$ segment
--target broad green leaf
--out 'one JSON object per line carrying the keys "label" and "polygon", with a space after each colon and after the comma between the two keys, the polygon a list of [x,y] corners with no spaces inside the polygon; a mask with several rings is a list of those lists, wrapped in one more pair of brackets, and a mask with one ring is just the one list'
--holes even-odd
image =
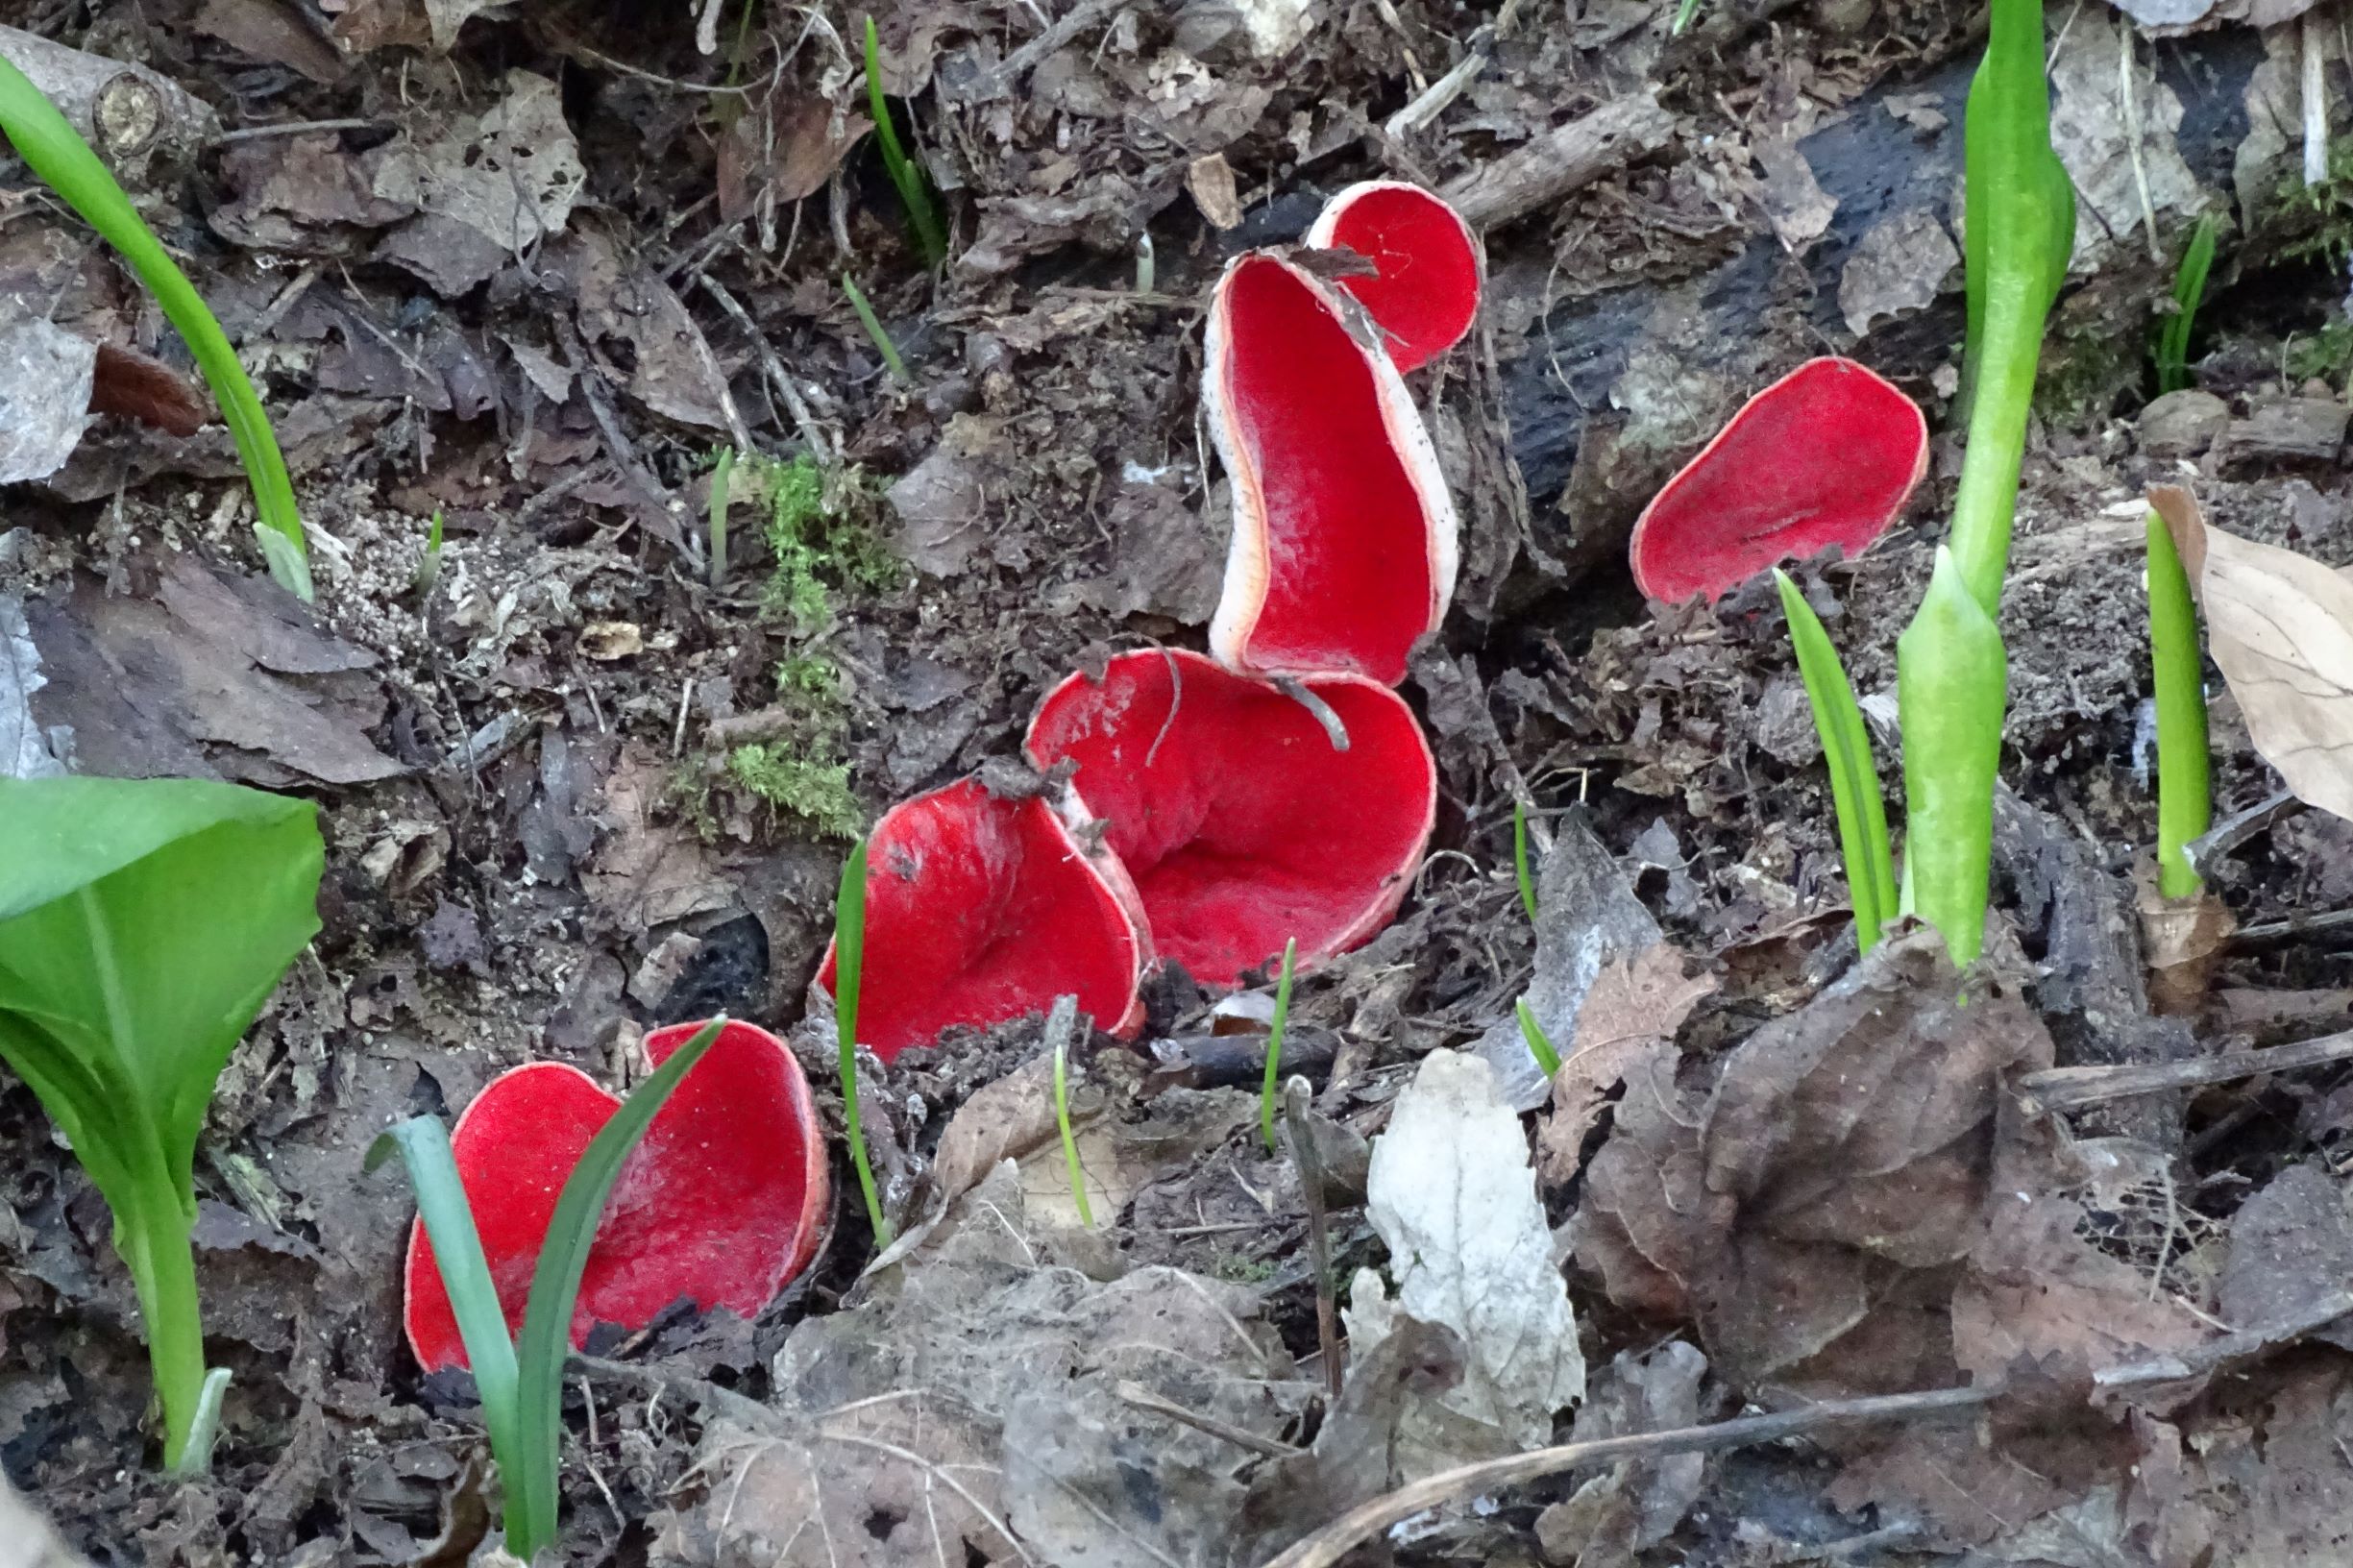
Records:
{"label": "broad green leaf", "polygon": [[167,1463],[202,1463],[204,1443],[193,1443],[207,1383],[189,1234],[194,1215],[193,1157],[214,1086],[226,1060],[286,969],[319,928],[314,907],[324,853],[311,804],[216,782],[63,778],[0,779],[0,1053],[34,1090],[113,1211],[116,1243],[139,1293],[165,1419]]}
{"label": "broad green leaf", "polygon": [[1998,772],[2006,692],[2006,657],[1996,625],[1965,584],[1951,551],[1940,546],[1930,585],[1916,617],[1898,641],[1899,690],[1907,811],[1905,871],[1913,909],[1937,928],[1956,964],[1967,965],[1978,956],[1989,894],[1993,796]]}
{"label": "broad green leaf", "polygon": [[632,1091],[586,1147],[561,1193],[539,1257],[515,1353],[518,1372],[515,1460],[506,1472],[508,1550],[527,1562],[540,1548],[555,1543],[558,1521],[563,1375],[579,1285],[607,1199],[627,1159],[669,1096],[718,1039],[727,1020],[716,1017]]}
{"label": "broad green leaf", "polygon": [[1855,914],[1859,950],[1868,952],[1877,942],[1884,923],[1898,915],[1898,895],[1882,794],[1867,728],[1836,651],[1821,621],[1792,579],[1777,567],[1774,574],[1827,767],[1845,867]]}

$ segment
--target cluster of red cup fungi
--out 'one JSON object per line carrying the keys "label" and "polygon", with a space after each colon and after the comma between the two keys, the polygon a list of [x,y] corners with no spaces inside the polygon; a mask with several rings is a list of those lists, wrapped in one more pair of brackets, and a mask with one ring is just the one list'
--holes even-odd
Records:
{"label": "cluster of red cup fungi", "polygon": [[[886,812],[870,837],[860,1035],[885,1063],[954,1026],[989,1026],[1042,1010],[1066,993],[1106,1031],[1131,1037],[1144,1022],[1139,985],[1159,964],[1177,963],[1203,985],[1231,989],[1296,942],[1302,970],[1363,943],[1389,921],[1420,865],[1435,815],[1435,764],[1417,720],[1396,692],[1415,645],[1441,624],[1457,575],[1457,523],[1432,444],[1404,378],[1458,343],[1473,324],[1484,273],[1479,240],[1445,203],[1413,185],[1371,182],[1335,197],[1299,248],[1247,252],[1225,269],[1209,311],[1203,402],[1232,489],[1233,533],[1208,652],[1142,648],[1068,677],[1045,696],[1024,738],[1037,792],[1001,796],[968,776]],[[814,1255],[829,1213],[827,1156],[800,1067],[780,1041],[733,1022],[656,1117],[609,1201],[579,1293],[575,1343],[600,1322],[639,1329],[680,1299],[752,1315]],[[1645,509],[1630,547],[1634,580],[1654,600],[1714,600],[1777,561],[1870,545],[1900,513],[1925,469],[1925,422],[1905,396],[1859,363],[1820,357],[1759,392]],[[576,1068],[543,1062],[494,1080],[460,1118],[452,1141],[502,1301],[515,1325],[563,1182],[620,1102]],[[454,1319],[421,1223],[412,1232],[406,1277],[408,1338],[427,1369],[465,1364]],[[656,1065],[695,1032],[685,1024],[648,1037]],[[821,999],[835,982],[830,950],[815,981]]]}

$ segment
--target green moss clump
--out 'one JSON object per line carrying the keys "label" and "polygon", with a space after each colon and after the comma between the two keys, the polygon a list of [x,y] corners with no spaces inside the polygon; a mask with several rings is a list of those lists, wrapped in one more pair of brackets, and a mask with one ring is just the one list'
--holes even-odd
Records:
{"label": "green moss clump", "polygon": [[834,592],[846,587],[884,592],[904,581],[904,565],[893,554],[874,521],[879,494],[857,469],[846,470],[831,478],[805,453],[787,461],[756,456],[739,463],[734,481],[737,493],[767,506],[765,532],[775,563],[764,596],[764,611],[806,633],[831,619]]}
{"label": "green moss clump", "polygon": [[2315,332],[2294,334],[2285,346],[2284,367],[2292,382],[2316,378],[2335,382],[2342,381],[2353,369],[2353,323],[2340,320],[2328,322]]}
{"label": "green moss clump", "polygon": [[756,743],[737,747],[727,757],[726,770],[730,779],[780,815],[794,819],[821,836],[853,841],[864,829],[864,811],[849,785],[849,765],[846,762],[825,762],[789,752],[784,747]]}

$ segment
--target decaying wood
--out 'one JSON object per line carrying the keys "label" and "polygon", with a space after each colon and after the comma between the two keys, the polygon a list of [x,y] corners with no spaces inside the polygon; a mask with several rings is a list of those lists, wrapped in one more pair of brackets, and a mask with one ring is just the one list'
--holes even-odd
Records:
{"label": "decaying wood", "polygon": [[2061,1067],[2027,1074],[2019,1081],[2018,1090],[2024,1109],[2034,1115],[2069,1111],[2120,1098],[2223,1083],[2281,1071],[2299,1070],[2353,1059],[2353,1031],[2310,1041],[2187,1061],[2140,1065]]}
{"label": "decaying wood", "polygon": [[1666,145],[1676,126],[1676,116],[1658,104],[1654,93],[1648,90],[1619,98],[1585,115],[1558,126],[1446,185],[1441,193],[1474,228],[1492,227],[1533,212]]}
{"label": "decaying wood", "polygon": [[119,179],[135,184],[151,169],[180,171],[221,133],[212,110],[166,77],[148,68],[74,49],[15,28],[0,27],[0,52],[57,106],[76,131],[99,152]]}

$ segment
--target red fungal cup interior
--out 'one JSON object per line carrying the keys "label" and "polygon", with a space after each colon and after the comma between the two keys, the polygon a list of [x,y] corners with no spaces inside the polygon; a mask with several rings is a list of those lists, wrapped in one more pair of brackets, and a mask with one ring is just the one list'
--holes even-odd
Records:
{"label": "red fungal cup interior", "polygon": [[[821,1239],[829,1200],[827,1158],[804,1077],[783,1042],[752,1025],[731,1021],[658,1114],[615,1183],[585,1269],[571,1333],[576,1348],[600,1321],[639,1330],[680,1300],[755,1316],[813,1257]],[[540,1062],[516,1068],[492,1081],[462,1115],[453,1135],[453,1150],[510,1333],[519,1332],[539,1255],[560,1193],[588,1144],[619,1107],[619,1099],[569,1066]],[[412,1349],[427,1371],[468,1362],[423,1222],[413,1223],[405,1278],[405,1323]],[[658,1066],[703,1026],[684,1024],[653,1032],[645,1043]]]}
{"label": "red fungal cup interior", "polygon": [[1476,317],[1482,286],[1482,261],[1476,239],[1458,215],[1437,196],[1413,185],[1381,183],[1356,186],[1336,196],[1310,237],[1316,246],[1343,246],[1364,257],[1376,269],[1375,274],[1345,276],[1339,283],[1364,306],[1381,329],[1391,358],[1400,372],[1411,372],[1452,347],[1466,334]]}
{"label": "red fungal cup interior", "polygon": [[1369,680],[1347,678],[1309,683],[1345,723],[1351,747],[1336,752],[1323,727],[1302,704],[1266,683],[1235,675],[1198,653],[1150,650],[1115,657],[1100,685],[1075,674],[1046,698],[1029,732],[1028,750],[1038,767],[1074,759],[1073,786],[1089,811],[1106,821],[1105,841],[1128,868],[1151,927],[1156,950],[1209,985],[1230,986],[1297,938],[1303,963],[1327,958],[1365,941],[1392,916],[1419,862],[1435,812],[1435,767],[1412,713],[1395,694]]}
{"label": "red fungal cup interior", "polygon": [[[884,816],[870,839],[858,1038],[887,1063],[910,1045],[927,1043],[951,1025],[986,1026],[1047,1009],[1060,994],[1076,994],[1080,1009],[1105,1030],[1126,1033],[1141,1021],[1135,988],[1147,948],[1117,889],[1093,866],[1045,799],[998,800],[969,778],[901,804]],[[836,984],[835,955],[829,950],[818,979],[828,996]]]}
{"label": "red fungal cup interior", "polygon": [[1834,544],[1851,558],[1881,534],[1900,513],[1926,467],[1925,419],[1908,397],[1861,364],[1826,356],[1807,362],[1750,400],[1711,443],[1663,488],[1639,520],[1630,549],[1635,582],[1654,600],[1677,603],[1702,594],[1711,601],[1779,561],[1808,557]]}
{"label": "red fungal cup interior", "polygon": [[1449,585],[1439,582],[1437,555],[1452,549],[1452,515],[1433,516],[1445,499],[1425,495],[1400,450],[1391,416],[1413,416],[1393,375],[1385,388],[1373,357],[1343,324],[1330,297],[1293,267],[1270,257],[1251,257],[1229,272],[1212,316],[1213,425],[1235,478],[1237,545],[1213,639],[1225,662],[1247,671],[1302,674],[1355,673],[1393,685],[1403,678],[1411,646],[1434,625]]}

